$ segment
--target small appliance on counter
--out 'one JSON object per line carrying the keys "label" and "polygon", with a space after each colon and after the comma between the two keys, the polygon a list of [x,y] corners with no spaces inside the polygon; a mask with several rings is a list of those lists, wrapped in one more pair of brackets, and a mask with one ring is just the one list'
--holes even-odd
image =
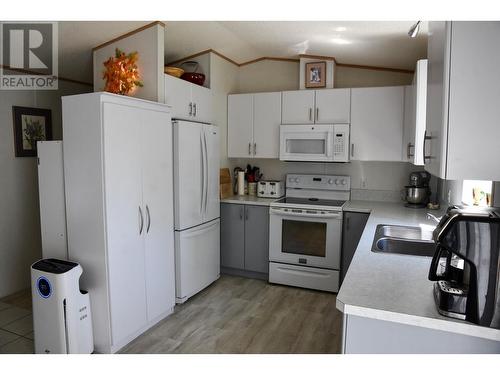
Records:
{"label": "small appliance on counter", "polygon": [[429,185],[430,180],[431,176],[428,172],[424,171],[420,171],[418,172],[412,172],[409,177],[409,185],[405,186],[404,193],[404,199],[407,203],[405,205],[406,207],[417,208],[422,208],[426,207],[429,202],[430,197],[431,193]]}
{"label": "small appliance on counter", "polygon": [[258,182],[257,196],[264,198],[280,198],[285,195],[284,185],[284,181],[274,180],[264,180]]}
{"label": "small appliance on counter", "polygon": [[500,208],[450,206],[433,233],[433,238],[436,243],[436,251],[432,260],[428,278],[432,281],[437,281],[434,285],[434,296],[438,311],[442,315],[463,320],[483,326],[500,329],[500,274],[499,265],[500,243]]}

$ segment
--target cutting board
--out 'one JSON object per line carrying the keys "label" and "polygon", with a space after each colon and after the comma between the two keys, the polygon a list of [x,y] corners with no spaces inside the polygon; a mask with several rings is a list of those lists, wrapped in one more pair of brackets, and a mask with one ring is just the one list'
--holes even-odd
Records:
{"label": "cutting board", "polygon": [[224,199],[229,197],[233,195],[232,188],[232,182],[230,173],[229,168],[221,168],[220,171],[220,199]]}

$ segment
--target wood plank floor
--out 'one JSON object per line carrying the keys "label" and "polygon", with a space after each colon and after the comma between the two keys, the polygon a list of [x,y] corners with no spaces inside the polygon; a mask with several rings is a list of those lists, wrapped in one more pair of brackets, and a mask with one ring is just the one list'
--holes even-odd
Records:
{"label": "wood plank floor", "polygon": [[341,337],[341,313],[335,308],[336,294],[270,284],[259,280],[223,275],[219,280],[184,304],[176,306],[175,312],[125,347],[120,353],[285,353],[339,353]]}

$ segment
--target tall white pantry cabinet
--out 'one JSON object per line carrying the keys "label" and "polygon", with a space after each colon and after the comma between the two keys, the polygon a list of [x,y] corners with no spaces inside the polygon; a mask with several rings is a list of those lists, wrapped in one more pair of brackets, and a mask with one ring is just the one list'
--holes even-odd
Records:
{"label": "tall white pantry cabinet", "polygon": [[79,262],[83,268],[82,286],[90,292],[96,352],[113,353],[172,312],[175,304],[175,277],[174,254],[172,135],[170,107],[163,104],[105,93],[94,93],[63,97],[63,141],[69,259]]}

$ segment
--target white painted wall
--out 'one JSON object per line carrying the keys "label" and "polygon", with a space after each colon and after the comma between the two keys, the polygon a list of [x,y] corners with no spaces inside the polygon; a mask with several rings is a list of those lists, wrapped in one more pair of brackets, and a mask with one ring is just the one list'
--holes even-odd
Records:
{"label": "white painted wall", "polygon": [[91,91],[91,87],[60,81],[58,91],[0,91],[0,170],[2,177],[0,187],[0,231],[0,298],[29,287],[30,283],[30,265],[41,257],[41,244],[39,211],[37,165],[35,157],[16,158],[14,151],[14,141],[12,117],[12,106],[22,106],[47,108],[52,110],[53,133],[54,139],[61,139],[62,135],[61,116],[61,96]]}
{"label": "white painted wall", "polygon": [[[299,86],[298,78],[299,74],[299,62],[287,62],[268,60],[261,61],[240,67],[238,71],[238,85],[236,93],[271,92],[275,91],[298,90]],[[227,65],[235,65],[226,62]]]}
{"label": "white painted wall", "polygon": [[377,70],[354,68],[336,65],[335,72],[335,88],[356,87],[368,87],[387,86],[410,85],[412,82],[413,76],[412,74],[396,72]]}
{"label": "white painted wall", "polygon": [[163,74],[164,64],[164,43],[165,29],[162,25],[156,24],[153,26],[103,47],[93,52],[93,77],[94,91],[104,91],[105,82],[102,77],[104,69],[103,63],[112,56],[115,56],[115,49],[118,48],[127,54],[133,52],[137,51],[139,55],[138,63],[137,63],[143,87],[139,87],[133,92],[131,96],[149,100],[163,102],[164,100]]}
{"label": "white painted wall", "polygon": [[238,67],[232,64],[212,53],[210,53],[211,81],[211,89],[213,97],[214,112],[214,124],[219,127],[220,141],[220,168],[229,167],[229,161],[227,157],[227,95],[234,92],[236,90],[238,83]]}

